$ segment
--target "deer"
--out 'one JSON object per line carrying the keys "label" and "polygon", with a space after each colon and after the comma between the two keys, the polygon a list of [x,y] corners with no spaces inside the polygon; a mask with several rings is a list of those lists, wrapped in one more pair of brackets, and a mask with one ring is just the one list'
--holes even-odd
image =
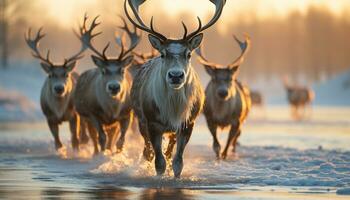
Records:
{"label": "deer", "polygon": [[[162,150],[162,142],[163,134],[168,133],[171,135],[166,152],[167,158],[170,158],[175,144],[176,144],[176,152],[172,161],[172,168],[175,178],[180,178],[183,167],[183,154],[186,146],[190,139],[196,119],[202,110],[204,103],[204,91],[200,83],[199,76],[190,63],[192,53],[201,43],[203,36],[202,32],[216,23],[220,17],[225,3],[225,0],[210,0],[216,7],[214,16],[204,27],[199,17],[197,17],[199,25],[195,31],[188,34],[188,29],[183,21],[182,24],[184,31],[183,37],[179,39],[170,39],[155,30],[153,24],[153,17],[151,18],[150,27],[146,25],[140,16],[138,11],[139,7],[144,1],[124,0],[124,10],[128,19],[133,25],[147,33],[149,41],[152,46],[161,55],[146,62],[138,72],[133,82],[131,90],[132,102],[133,110],[139,121],[139,128],[145,143],[143,155],[146,160],[151,161],[155,157],[154,161],[156,174],[159,176],[163,175],[166,169],[166,162]],[[128,5],[131,9],[132,13],[128,12]],[[131,15],[137,19],[135,21]]]}
{"label": "deer", "polygon": [[[32,52],[33,57],[37,58],[40,62],[42,69],[46,72],[47,76],[41,90],[40,104],[42,111],[46,118],[46,120],[54,140],[56,151],[63,147],[62,143],[59,136],[59,125],[68,120],[71,134],[71,144],[74,150],[79,150],[79,139],[81,139],[82,143],[87,143],[88,139],[85,131],[84,126],[80,126],[82,122],[73,104],[73,98],[76,84],[79,74],[74,71],[78,60],[83,57],[83,53],[87,48],[83,43],[79,51],[69,58],[64,59],[64,63],[55,63],[50,60],[50,50],[47,51],[46,57],[42,55],[39,46],[40,41],[47,35],[42,33],[43,28],[39,29],[34,38],[32,38],[31,29],[30,27],[28,31],[25,35],[25,40]],[[83,34],[82,37],[86,37]]]}
{"label": "deer", "polygon": [[[250,38],[246,35],[244,42],[241,42],[235,35],[234,38],[239,45],[241,52],[240,56],[233,62],[227,66],[223,66],[211,62],[206,59],[202,52],[202,46],[195,51],[199,62],[203,65],[206,71],[210,76],[210,80],[206,88],[205,93],[206,98],[203,111],[206,121],[208,127],[213,139],[213,145],[212,147],[218,159],[226,159],[228,150],[231,144],[232,144],[234,152],[236,148],[237,140],[241,133],[241,128],[244,121],[246,119],[250,109],[250,101],[249,90],[237,80],[239,66],[243,63],[245,57],[250,47]],[[217,135],[218,128],[222,129],[228,127],[229,127],[229,135],[224,149],[221,153],[221,147]]]}
{"label": "deer", "polygon": [[291,108],[291,114],[293,118],[298,119],[302,119],[304,116],[306,107],[310,107],[311,110],[311,106],[313,99],[314,101],[315,96],[314,92],[312,89],[305,86],[294,86],[288,83],[288,81],[286,77],[283,79],[284,85],[287,95],[287,99],[289,104]]}
{"label": "deer", "polygon": [[255,90],[251,90],[250,93],[251,100],[252,104],[252,106],[259,106],[259,107],[263,106],[264,101],[261,93],[259,92],[261,91]]}
{"label": "deer", "polygon": [[[76,91],[74,99],[74,103],[78,112],[87,122],[88,129],[94,145],[94,153],[96,156],[99,152],[99,146],[101,151],[105,151],[106,148],[112,150],[112,146],[114,142],[118,132],[121,132],[116,145],[117,152],[121,152],[123,148],[126,133],[128,129],[132,115],[130,91],[132,80],[131,76],[127,69],[133,60],[133,55],[129,55],[139,42],[140,36],[137,32],[136,27],[132,31],[128,26],[125,20],[121,18],[124,25],[119,27],[127,34],[130,40],[130,45],[127,47],[125,37],[116,36],[115,40],[120,49],[120,53],[118,57],[110,57],[106,56],[106,51],[111,43],[109,43],[105,46],[102,53],[95,48],[92,43],[92,39],[101,33],[93,33],[94,29],[101,23],[97,23],[98,15],[92,22],[89,28],[84,24],[80,28],[80,33],[88,36],[81,39],[88,48],[94,53],[91,57],[93,62],[97,67],[86,71],[80,76],[77,82]],[[108,135],[108,144],[107,142]]]}

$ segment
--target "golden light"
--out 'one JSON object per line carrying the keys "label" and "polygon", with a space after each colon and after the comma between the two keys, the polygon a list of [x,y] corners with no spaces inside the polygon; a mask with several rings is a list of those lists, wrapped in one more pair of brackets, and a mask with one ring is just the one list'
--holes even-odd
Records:
{"label": "golden light", "polygon": [[[327,8],[335,15],[341,14],[346,10],[350,10],[350,0],[266,0],[228,0],[223,13],[223,21],[226,22],[237,20],[237,16],[243,16],[249,18],[253,15],[259,16],[257,18],[276,17],[283,17],[288,15],[292,11],[298,11],[304,14],[310,6],[315,6]],[[117,12],[121,12],[124,0],[109,1],[87,0],[37,0],[42,8],[42,9],[47,11],[48,15],[56,21],[60,26],[70,26],[85,12],[89,9],[103,12],[102,10],[96,10],[103,8],[110,8],[116,13],[109,18],[114,18]],[[180,14],[185,13],[190,15],[203,17],[211,14],[214,9],[212,4],[207,0],[149,0],[141,7],[145,15],[156,15],[160,13],[166,14],[170,17],[175,17]]]}
{"label": "golden light", "polygon": [[64,26],[71,26],[73,20],[75,23],[77,19],[85,12],[86,12],[86,8],[91,6],[99,2],[95,0],[38,0],[43,8],[47,11],[48,17],[50,17],[54,19],[59,25]]}

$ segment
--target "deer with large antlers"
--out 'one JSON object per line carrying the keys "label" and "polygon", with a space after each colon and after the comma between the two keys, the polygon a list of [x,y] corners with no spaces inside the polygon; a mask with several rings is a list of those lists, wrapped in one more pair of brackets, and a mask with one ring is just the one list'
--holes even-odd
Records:
{"label": "deer with large antlers", "polygon": [[[159,52],[160,56],[152,59],[145,63],[134,79],[131,91],[133,109],[139,120],[139,125],[140,131],[145,140],[144,157],[148,160],[152,160],[153,156],[152,145],[155,156],[155,168],[158,175],[164,174],[166,167],[166,162],[162,150],[162,138],[164,133],[169,133],[173,135],[169,142],[168,148],[165,155],[170,158],[175,142],[177,143],[176,153],[172,162],[172,166],[175,177],[180,177],[183,167],[183,156],[184,150],[191,136],[195,121],[202,109],[204,102],[204,92],[201,86],[198,75],[190,64],[192,51],[200,45],[203,37],[203,31],[215,24],[222,12],[225,2],[224,0],[210,0],[217,7],[214,16],[206,25],[202,26],[200,18],[198,18],[199,25],[197,30],[189,34],[186,25],[182,23],[185,33],[181,39],[169,39],[154,29],[152,16],[149,28],[143,21],[139,15],[138,8],[146,0],[125,0],[124,4],[124,8],[127,18],[138,28],[148,33],[148,38],[153,48]],[[128,4],[131,9],[132,13],[137,20],[134,20],[128,10]]]}
{"label": "deer with large antlers", "polygon": [[[42,32],[42,28],[40,28],[34,38],[31,37],[31,28],[25,36],[26,43],[32,51],[33,56],[41,61],[40,65],[48,75],[42,88],[40,101],[42,110],[46,117],[49,128],[54,138],[56,151],[63,146],[59,137],[59,125],[65,121],[69,121],[70,130],[71,132],[71,141],[73,149],[78,149],[79,143],[79,133],[83,133],[80,138],[87,142],[88,138],[85,134],[85,131],[80,132],[80,119],[73,105],[73,95],[76,83],[79,75],[72,70],[76,67],[76,62],[82,57],[82,53],[88,48],[83,44],[78,52],[69,58],[66,58],[62,64],[53,63],[50,59],[50,52],[48,49],[46,57],[42,55],[39,48],[39,42],[46,36]],[[84,17],[84,23],[86,20]]]}
{"label": "deer with large antlers", "polygon": [[[116,36],[116,42],[121,49],[119,56],[115,58],[107,57],[105,53],[110,44],[108,43],[103,50],[102,53],[95,48],[92,43],[92,39],[102,32],[94,34],[92,32],[100,23],[96,22],[97,16],[88,29],[84,23],[80,30],[81,34],[87,33],[88,37],[82,40],[87,47],[94,53],[91,57],[97,68],[92,69],[85,72],[79,77],[76,89],[76,94],[74,100],[78,113],[88,121],[88,128],[93,141],[95,154],[99,153],[99,145],[102,152],[107,148],[112,150],[112,144],[114,143],[118,130],[120,130],[120,135],[117,144],[117,151],[121,151],[124,143],[126,132],[129,126],[130,120],[132,116],[131,107],[130,90],[132,80],[127,68],[133,60],[133,55],[129,55],[139,42],[140,36],[135,29],[133,30],[129,29],[124,19],[122,17],[123,26],[119,27],[127,34],[130,40],[130,45],[127,49],[126,41],[124,37]],[[108,138],[108,144],[106,142]]]}
{"label": "deer with large antlers", "polygon": [[[213,149],[217,157],[220,158],[226,159],[228,150],[232,143],[234,150],[235,150],[238,137],[241,133],[241,127],[243,122],[247,116],[250,108],[250,101],[249,93],[245,87],[236,79],[239,66],[241,65],[250,46],[250,40],[247,35],[244,43],[242,42],[235,37],[234,37],[241,49],[241,55],[233,62],[226,67],[210,62],[203,55],[201,48],[196,49],[199,61],[205,68],[206,72],[210,75],[211,79],[206,88],[206,97],[204,109],[204,113],[208,127],[213,137]],[[226,145],[222,153],[221,152],[221,147],[217,135],[218,128],[223,128],[225,127],[230,127],[229,134]]]}

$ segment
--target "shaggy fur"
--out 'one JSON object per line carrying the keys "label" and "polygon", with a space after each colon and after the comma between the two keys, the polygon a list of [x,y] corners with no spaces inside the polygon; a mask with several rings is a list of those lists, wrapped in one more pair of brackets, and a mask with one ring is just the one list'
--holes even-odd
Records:
{"label": "shaggy fur", "polygon": [[[150,140],[154,137],[158,137],[158,134],[162,134],[168,132],[177,132],[177,136],[178,138],[180,133],[185,134],[187,142],[191,134],[194,122],[202,109],[204,102],[204,92],[200,84],[199,79],[197,74],[191,66],[189,66],[187,78],[183,87],[177,90],[169,88],[164,77],[165,72],[161,64],[161,58],[159,57],[146,62],[135,78],[131,91],[133,109],[139,120],[140,131],[145,140],[145,145],[144,156],[149,160],[151,160],[153,156],[149,155],[151,150]],[[172,149],[175,143],[175,136],[171,136],[167,152],[166,153],[167,158],[171,157]],[[182,168],[181,164],[181,170],[176,168],[176,177],[180,175]],[[182,163],[182,152],[181,153],[181,163]],[[162,173],[157,169],[157,173]],[[179,146],[185,145],[181,143]],[[183,151],[184,146],[181,151]]]}
{"label": "shaggy fur", "polygon": [[[80,119],[78,114],[77,114],[73,104],[73,95],[77,79],[80,76],[74,72],[69,74],[66,83],[66,90],[63,96],[57,96],[53,93],[52,86],[52,82],[49,77],[46,79],[41,91],[41,96],[40,101],[42,110],[47,119],[48,124],[55,141],[55,145],[56,149],[62,148],[62,144],[60,140],[59,135],[58,125],[65,121],[69,121],[71,134],[71,139],[72,145],[74,149],[78,149],[78,143],[80,128]],[[85,130],[81,130],[83,131],[81,136],[85,143],[88,139],[85,133]]]}
{"label": "shaggy fur", "polygon": [[222,128],[229,127],[230,131],[226,146],[221,156],[224,160],[226,158],[228,149],[231,143],[233,142],[233,147],[235,151],[237,140],[241,132],[241,126],[247,116],[249,112],[251,103],[250,102],[249,90],[237,81],[233,81],[229,88],[229,97],[225,99],[218,97],[217,92],[219,85],[212,79],[209,83],[206,89],[206,99],[204,109],[204,114],[210,131],[213,137],[214,142],[213,145],[214,153],[215,151],[217,157],[220,158],[220,154],[221,149],[220,144],[217,137],[217,129]]}
{"label": "shaggy fur", "polygon": [[95,151],[96,155],[99,151],[97,143],[97,138],[99,137],[101,149],[104,150],[105,140],[101,147],[101,139],[106,139],[100,137],[106,137],[104,131],[107,130],[109,142],[108,148],[111,148],[115,135],[116,128],[120,127],[122,133],[119,140],[118,150],[121,150],[124,140],[125,133],[129,125],[131,114],[130,94],[129,93],[132,79],[126,69],[120,85],[120,92],[114,97],[110,96],[106,91],[105,86],[102,81],[103,77],[102,73],[100,69],[92,69],[85,72],[79,77],[74,98],[74,103],[79,114],[87,120],[90,133],[94,143]]}

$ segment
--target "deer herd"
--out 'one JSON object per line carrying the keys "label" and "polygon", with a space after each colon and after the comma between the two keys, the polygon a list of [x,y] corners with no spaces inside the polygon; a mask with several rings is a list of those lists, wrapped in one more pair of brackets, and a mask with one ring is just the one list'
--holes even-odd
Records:
{"label": "deer herd", "polygon": [[[184,33],[182,38],[177,39],[169,38],[154,29],[153,16],[148,27],[140,16],[139,8],[146,0],[124,0],[124,10],[127,18],[134,27],[129,28],[125,19],[121,17],[122,25],[119,27],[124,34],[115,36],[115,42],[120,51],[119,55],[115,57],[106,55],[109,43],[100,51],[93,44],[93,39],[102,33],[94,33],[99,24],[97,15],[89,25],[87,15],[83,16],[83,22],[76,33],[82,46],[77,53],[65,59],[63,63],[53,63],[50,59],[50,50],[44,57],[39,48],[39,43],[45,36],[40,28],[33,38],[30,29],[26,35],[25,39],[34,57],[40,60],[40,64],[46,73],[47,77],[41,91],[41,107],[55,142],[55,146],[57,150],[61,148],[62,144],[59,137],[59,125],[68,120],[71,134],[71,142],[73,149],[79,150],[79,144],[86,144],[91,138],[94,148],[94,153],[98,154],[108,149],[112,151],[115,145],[117,152],[122,152],[126,133],[133,121],[138,123],[139,131],[144,141],[143,157],[148,161],[155,160],[155,168],[157,175],[163,175],[166,169],[166,160],[170,160],[176,143],[175,155],[172,160],[172,166],[175,177],[180,177],[183,167],[183,154],[186,146],[190,139],[197,117],[203,112],[210,132],[213,138],[213,149],[218,159],[226,159],[228,150],[231,146],[235,151],[238,137],[241,133],[242,124],[246,119],[252,104],[262,104],[262,98],[259,92],[250,93],[249,88],[237,79],[238,71],[251,45],[250,37],[246,35],[243,42],[234,36],[234,40],[238,43],[242,53],[231,64],[224,66],[213,63],[205,58],[201,44],[205,30],[214,25],[219,19],[225,4],[225,0],[210,0],[215,6],[215,13],[208,23],[204,25],[198,16],[198,28],[192,32],[188,32],[187,26],[182,22]],[[290,103],[296,109],[311,103],[313,96],[312,91],[305,88],[295,88],[285,83]],[[196,71],[191,65],[191,57],[194,50],[197,59],[210,76],[210,81],[204,92],[199,77]],[[91,58],[96,67],[86,71],[80,75],[74,71],[78,60],[82,58],[84,52],[89,49],[92,53]],[[145,54],[134,51],[142,38],[139,30],[148,33],[148,39],[153,49],[151,53]],[[230,128],[226,145],[222,152],[217,135],[217,129],[225,127]],[[162,145],[164,135],[168,136],[169,142],[164,155]]]}

